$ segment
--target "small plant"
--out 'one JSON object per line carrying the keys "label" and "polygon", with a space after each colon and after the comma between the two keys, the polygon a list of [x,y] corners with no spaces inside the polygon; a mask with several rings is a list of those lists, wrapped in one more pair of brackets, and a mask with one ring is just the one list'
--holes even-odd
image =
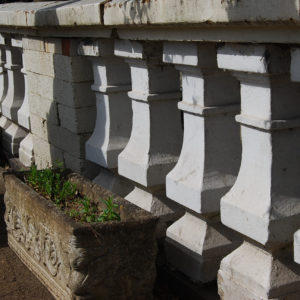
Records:
{"label": "small plant", "polygon": [[103,199],[99,199],[106,205],[106,209],[104,209],[102,213],[97,220],[98,222],[111,221],[116,220],[120,220],[120,214],[115,211],[118,207],[118,205],[113,203],[113,197],[109,197],[105,200]]}
{"label": "small plant", "polygon": [[81,197],[78,194],[76,185],[71,182],[66,178],[64,169],[62,163],[57,162],[53,168],[49,168],[42,170],[37,170],[37,167],[33,164],[29,172],[25,177],[25,181],[34,189],[53,202],[61,209],[65,211],[67,215],[78,221],[89,223],[102,222],[120,220],[120,215],[116,210],[118,209],[118,205],[113,203],[113,197],[108,197],[106,200],[100,199],[106,206],[104,210],[99,212],[96,204],[91,201],[87,196]]}
{"label": "small plant", "polygon": [[42,170],[37,170],[37,166],[32,165],[28,175],[25,176],[25,181],[34,189],[42,194],[47,198],[53,201],[56,205],[60,206],[64,206],[66,201],[75,197],[76,193],[76,186],[69,181],[67,181],[63,173],[65,171],[61,163],[56,163],[55,167]]}

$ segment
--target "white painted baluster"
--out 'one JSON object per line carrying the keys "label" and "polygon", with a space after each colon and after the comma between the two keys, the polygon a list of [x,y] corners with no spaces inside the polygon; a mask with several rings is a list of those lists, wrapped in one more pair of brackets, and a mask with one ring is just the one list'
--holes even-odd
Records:
{"label": "white painted baluster", "polygon": [[[6,40],[4,36],[0,34],[0,104],[5,97],[7,92],[7,86],[8,82],[7,73],[5,66],[4,67],[6,60],[5,50]],[[1,111],[1,106],[0,109]]]}
{"label": "white painted baluster", "polygon": [[[7,71],[5,67],[6,57],[6,53],[7,39],[2,35],[0,35],[0,50],[1,54],[0,59],[1,59],[0,68],[0,111],[2,110],[1,107],[1,103],[6,96],[7,92],[8,84],[8,80]],[[11,123],[5,116],[1,115],[0,120],[0,128],[3,130],[7,129],[7,128],[10,124]]]}
{"label": "white painted baluster", "polygon": [[235,114],[240,110],[239,83],[231,75],[217,68],[216,49],[216,44],[178,43],[164,42],[164,62],[175,64],[182,76],[182,85],[183,99],[178,105],[179,109],[183,111],[184,121],[184,136],[183,145],[178,162],[175,167],[166,177],[167,197],[188,208],[185,215],[168,228],[166,248],[169,262],[195,281],[207,282],[215,279],[221,259],[238,245],[239,241],[237,235],[220,223],[219,213],[221,197],[226,193],[233,184],[239,169],[241,148],[239,138],[239,128],[234,119]]}
{"label": "white painted baluster", "polygon": [[6,61],[5,68],[7,69],[8,77],[8,88],[6,96],[3,101],[1,105],[2,109],[2,114],[9,119],[17,123],[18,121],[17,111],[18,111],[22,104],[24,99],[24,77],[21,72],[22,66],[22,54],[18,44],[15,48],[17,43],[22,42],[19,40],[11,39],[11,46],[6,46]]}
{"label": "white painted baluster", "polygon": [[115,44],[115,53],[117,56],[126,57],[131,70],[132,87],[132,91],[128,93],[132,101],[133,121],[131,136],[129,141],[123,152],[119,156],[119,174],[133,181],[136,185],[135,189],[125,198],[133,203],[157,215],[161,216],[161,219],[166,221],[174,218],[174,214],[177,210],[176,204],[166,198],[164,188],[166,174],[173,168],[177,161],[182,141],[182,134],[180,113],[177,109],[177,104],[181,95],[179,91],[180,86],[179,81],[179,75],[173,67],[163,65],[161,61],[162,53],[162,43],[144,43],[121,40],[117,40]]}
{"label": "white painted baluster", "polygon": [[30,130],[30,125],[29,106],[28,87],[28,83],[25,58],[24,53],[23,51],[22,56],[23,67],[21,70],[22,75],[23,73],[24,79],[24,97],[23,102],[19,110],[18,111],[18,124],[23,127],[29,130]]}
{"label": "white painted baluster", "polygon": [[21,72],[22,64],[22,40],[20,39],[11,38],[11,45],[6,47],[6,61],[5,68],[7,69],[8,79],[8,86],[6,95],[4,99],[1,104],[2,112],[3,116],[7,118],[10,122],[5,122],[5,120],[2,122],[6,128],[3,132],[2,143],[4,149],[10,154],[15,156],[19,156],[19,147],[20,143],[24,138],[27,134],[18,124],[18,117],[17,113],[23,102],[25,93],[24,77]]}
{"label": "white painted baluster", "polygon": [[118,164],[117,160],[119,153],[123,150],[127,143],[130,135],[132,114],[129,99],[127,93],[131,88],[130,77],[130,72],[127,64],[120,58],[114,57],[113,52],[113,40],[109,39],[101,39],[90,43],[81,43],[79,49],[80,54],[88,56],[91,61],[93,66],[94,82],[91,89],[96,93],[97,116],[95,127],[92,135],[86,143],[86,159],[95,163],[103,167],[100,173],[93,181],[105,187],[122,196],[127,195],[133,186],[118,176],[117,171]]}
{"label": "white painted baluster", "polygon": [[290,56],[289,47],[267,45],[225,45],[218,50],[218,64],[220,68],[232,70],[241,83],[241,114],[235,118],[241,125],[241,134],[243,149],[241,165],[237,180],[232,188],[221,200],[221,219],[223,224],[245,235],[248,241],[222,260],[218,276],[219,292],[223,299],[298,299],[300,291],[300,267],[294,263],[291,244],[293,240],[293,234],[300,226],[300,187],[299,183],[300,173],[300,101],[300,84],[291,82],[289,76]]}

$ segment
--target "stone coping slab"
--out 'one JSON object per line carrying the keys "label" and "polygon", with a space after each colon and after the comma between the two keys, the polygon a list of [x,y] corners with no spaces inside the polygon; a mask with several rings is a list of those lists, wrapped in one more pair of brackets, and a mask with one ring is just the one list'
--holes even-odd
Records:
{"label": "stone coping slab", "polygon": [[26,3],[20,2],[0,5],[0,26],[31,27],[60,26],[86,26],[101,25],[103,24],[102,19],[103,14],[102,9],[107,0],[71,0],[69,1],[36,2]]}
{"label": "stone coping slab", "polygon": [[247,25],[250,23],[286,23],[294,25],[300,21],[300,5],[298,0],[190,0],[186,1],[172,0],[70,0],[63,1],[20,3],[21,2],[0,5],[0,26],[8,26],[32,28],[60,26],[66,27],[70,27],[104,25],[110,26],[143,25],[176,25],[180,24],[188,25],[195,24],[212,26],[216,24],[222,24],[243,23]]}
{"label": "stone coping slab", "polygon": [[216,23],[221,23],[244,22],[242,23],[257,22],[287,22],[292,23],[300,21],[299,10],[299,0],[200,0],[187,0],[183,1],[175,0],[113,0],[104,5],[104,21],[105,25],[145,25],[153,24],[153,25],[200,24],[204,23],[208,25],[212,25]]}

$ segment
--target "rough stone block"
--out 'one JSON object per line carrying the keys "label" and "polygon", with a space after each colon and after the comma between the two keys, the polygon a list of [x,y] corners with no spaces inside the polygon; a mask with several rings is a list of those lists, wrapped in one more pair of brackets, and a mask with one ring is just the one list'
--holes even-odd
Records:
{"label": "rough stone block", "polygon": [[299,298],[300,288],[300,266],[294,263],[292,256],[292,247],[290,246],[285,249],[280,250],[273,253],[269,252],[262,248],[257,247],[245,242],[240,247],[227,256],[222,260],[220,269],[218,273],[218,288],[221,299],[228,300],[236,299],[253,300],[269,300],[273,299],[284,300],[295,300]]}
{"label": "rough stone block", "polygon": [[23,49],[49,53],[58,54],[69,56],[77,56],[77,50],[79,42],[79,40],[78,39],[66,38],[47,38],[27,37],[23,37]]}
{"label": "rough stone block", "polygon": [[57,161],[62,162],[64,162],[63,151],[52,145],[35,135],[32,136],[33,140],[34,154],[35,162],[38,168],[41,169],[51,166]]}
{"label": "rough stone block", "polygon": [[92,67],[91,64],[86,57],[82,57],[80,56],[76,57],[72,57],[61,55],[56,55],[55,53],[53,62],[54,64],[54,71],[55,77],[66,81],[75,82],[84,82],[89,81],[93,79]]}
{"label": "rough stone block", "polygon": [[77,83],[70,82],[48,76],[32,73],[28,74],[29,89],[30,93],[39,95],[52,101],[55,101],[64,105],[75,108],[91,106],[95,105],[95,96],[91,88],[92,81],[83,82]]}
{"label": "rough stone block", "polygon": [[96,106],[77,108],[73,108],[63,105],[58,105],[60,125],[74,133],[91,133],[94,129],[96,117]]}
{"label": "rough stone block", "polygon": [[49,100],[53,100],[54,98],[54,84],[55,80],[51,77],[46,75],[37,74],[32,72],[28,72],[27,76],[28,80],[28,86],[29,94],[34,94],[39,95]]}
{"label": "rough stone block", "polygon": [[59,123],[58,118],[58,114],[57,103],[41,96],[36,94],[29,94],[29,100],[30,112],[31,116],[33,114],[43,119],[47,120],[48,123],[52,123],[56,125],[60,124]]}
{"label": "rough stone block", "polygon": [[46,41],[44,38],[30,37],[23,37],[23,49],[25,50],[29,50],[42,52],[55,53],[61,54],[61,49],[60,40],[58,39],[50,39],[52,40],[47,39],[48,41],[46,47]]}
{"label": "rough stone block", "polygon": [[85,144],[90,135],[91,134],[76,134],[62,127],[59,127],[49,124],[48,129],[48,139],[50,143],[70,154],[78,158],[84,158],[85,156]]}
{"label": "rough stone block", "polygon": [[85,82],[93,79],[92,71],[92,67],[88,61],[85,57],[73,57],[50,53],[30,50],[24,50],[24,59],[26,62],[27,71],[48,76],[53,77],[67,81],[74,82]]}
{"label": "rough stone block", "polygon": [[95,106],[95,96],[92,90],[91,91],[91,86],[92,82],[73,83],[58,79],[55,79],[54,84],[54,100],[59,103],[67,106],[77,108],[82,107]]}
{"label": "rough stone block", "polygon": [[47,119],[44,119],[40,117],[33,114],[31,114],[30,117],[31,128],[31,132],[35,135],[39,137],[45,141],[47,141],[49,140],[48,131],[48,127],[49,127]]}
{"label": "rough stone block", "polygon": [[54,57],[52,53],[43,52],[30,50],[24,50],[24,60],[26,61],[27,71],[49,76],[54,77],[55,75]]}

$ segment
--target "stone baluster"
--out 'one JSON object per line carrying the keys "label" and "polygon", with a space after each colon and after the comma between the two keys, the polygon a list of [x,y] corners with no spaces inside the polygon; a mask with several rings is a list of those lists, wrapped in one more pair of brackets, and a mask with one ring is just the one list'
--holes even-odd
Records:
{"label": "stone baluster", "polygon": [[96,96],[97,117],[95,127],[92,135],[86,143],[86,159],[95,163],[103,167],[98,175],[93,181],[122,196],[126,196],[133,188],[131,184],[117,174],[118,156],[125,147],[128,141],[131,129],[132,117],[130,102],[127,92],[131,89],[130,75],[130,71],[128,66],[123,59],[114,56],[114,43],[112,39],[99,39],[92,42],[82,42],[79,47],[79,53],[88,57],[92,63],[94,78],[94,83],[91,88],[95,92]]}
{"label": "stone baluster", "polygon": [[[24,97],[23,102],[18,112],[18,125],[30,131],[30,123],[29,104],[28,77],[26,68],[26,64],[31,62],[26,62],[24,51],[22,51],[22,60],[23,68],[20,70],[24,77]],[[19,155],[19,159],[21,163],[28,167],[32,165],[34,161],[33,138],[31,133],[29,132],[24,139],[20,142]]]}
{"label": "stone baluster", "polygon": [[22,59],[23,67],[21,70],[22,75],[23,73],[24,81],[24,96],[21,107],[20,108],[18,111],[17,116],[18,114],[18,124],[28,130],[30,130],[30,123],[29,108],[29,104],[28,85],[28,81],[26,67],[26,63],[30,63],[31,62],[26,62],[25,59],[24,53],[22,50]]}
{"label": "stone baluster", "polygon": [[236,117],[241,126],[241,134],[243,150],[241,166],[236,182],[232,188],[221,200],[221,219],[223,224],[243,234],[246,240],[240,247],[222,260],[218,276],[219,293],[222,299],[298,299],[300,291],[300,267],[293,262],[292,248],[293,234],[300,226],[300,187],[299,183],[300,173],[300,101],[300,85],[290,81],[289,75],[290,59],[289,47],[268,45],[227,45],[219,48],[218,53],[218,64],[220,68],[231,70],[240,81],[241,87],[241,114]]}
{"label": "stone baluster", "polygon": [[239,245],[238,235],[221,224],[219,214],[221,197],[228,191],[235,181],[239,169],[241,149],[239,133],[239,128],[234,119],[235,114],[240,111],[239,82],[228,73],[218,69],[216,55],[217,51],[216,44],[164,42],[163,62],[175,64],[177,69],[181,72],[183,100],[178,104],[179,109],[183,111],[184,125],[184,136],[182,149],[178,162],[175,167],[167,176],[166,182],[167,196],[187,208],[186,214],[167,229],[166,250],[168,262],[195,281],[207,282],[215,280],[221,259]]}
{"label": "stone baluster", "polygon": [[[0,104],[5,97],[7,92],[7,82],[8,84],[7,76],[7,72],[5,66],[6,59],[5,50],[6,40],[4,36],[0,34]],[[0,109],[1,111],[1,106]]]}
{"label": "stone baluster", "polygon": [[130,139],[123,152],[119,155],[118,164],[119,174],[135,182],[135,188],[125,199],[150,212],[161,217],[161,235],[165,234],[163,230],[164,222],[174,218],[178,209],[175,203],[165,197],[165,176],[174,166],[177,162],[182,142],[182,133],[180,113],[177,108],[177,103],[181,96],[180,90],[179,73],[171,66],[166,66],[161,63],[162,51],[162,43],[147,43],[122,40],[115,40],[115,55],[125,57],[130,67],[132,84],[132,90],[128,94],[132,101],[133,121]]}
{"label": "stone baluster", "polygon": [[6,61],[5,68],[7,69],[8,77],[8,88],[6,96],[3,101],[1,105],[3,115],[12,121],[16,123],[18,122],[18,118],[17,113],[23,102],[24,98],[24,92],[25,86],[24,81],[24,77],[21,71],[22,67],[22,54],[21,49],[22,45],[19,45],[23,42],[19,39],[11,38],[11,45],[6,47]]}
{"label": "stone baluster", "polygon": [[[2,35],[0,35],[0,62],[0,113],[1,111],[1,104],[5,97],[6,97],[8,86],[8,80],[7,71],[5,67],[6,57],[6,51],[5,49],[7,45],[7,39]],[[1,114],[0,121],[0,127],[2,130],[6,130],[7,128],[11,123],[6,117]]]}
{"label": "stone baluster", "polygon": [[6,128],[3,132],[3,137],[2,144],[4,149],[10,154],[15,156],[19,156],[19,147],[21,142],[27,134],[18,124],[18,111],[22,104],[24,100],[25,90],[24,77],[21,72],[22,66],[22,39],[16,38],[11,38],[10,41],[11,41],[10,46],[6,46],[6,61],[5,68],[7,69],[8,83],[7,91],[6,95],[1,104],[2,112],[3,116],[7,118],[10,122],[6,122],[4,126]]}
{"label": "stone baluster", "polygon": [[295,232],[294,237],[294,261],[298,264],[300,264],[300,230],[299,230]]}

